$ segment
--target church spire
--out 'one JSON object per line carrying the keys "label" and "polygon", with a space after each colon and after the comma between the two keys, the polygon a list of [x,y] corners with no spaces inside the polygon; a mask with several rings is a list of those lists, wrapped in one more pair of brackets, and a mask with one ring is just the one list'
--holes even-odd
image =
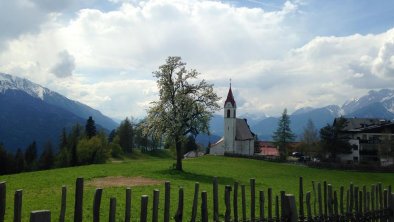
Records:
{"label": "church spire", "polygon": [[236,106],[236,103],[234,99],[233,92],[232,94],[231,82],[231,78],[230,81],[230,86],[227,97],[225,103],[226,105],[229,101],[235,109]]}

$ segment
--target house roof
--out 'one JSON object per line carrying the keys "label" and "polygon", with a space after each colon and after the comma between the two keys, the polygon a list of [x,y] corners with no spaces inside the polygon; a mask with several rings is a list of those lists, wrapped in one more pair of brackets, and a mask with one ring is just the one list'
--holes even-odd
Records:
{"label": "house roof", "polygon": [[236,121],[236,134],[235,139],[238,140],[247,140],[254,139],[254,135],[251,131],[248,124],[247,123],[246,119],[241,119],[237,118]]}
{"label": "house roof", "polygon": [[227,97],[225,103],[226,105],[229,101],[235,109],[236,106],[236,102],[235,102],[231,87],[232,86],[230,86]]}
{"label": "house roof", "polygon": [[[341,117],[345,120],[342,130],[345,131],[363,131],[387,126],[392,125],[394,124],[390,121],[382,119],[372,118],[345,118]],[[341,119],[337,117],[334,121],[334,125]]]}

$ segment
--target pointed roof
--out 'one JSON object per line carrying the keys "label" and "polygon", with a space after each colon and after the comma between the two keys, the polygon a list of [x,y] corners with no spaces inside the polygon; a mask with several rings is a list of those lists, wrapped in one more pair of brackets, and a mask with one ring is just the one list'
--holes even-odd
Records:
{"label": "pointed roof", "polygon": [[236,102],[235,102],[231,87],[231,83],[230,86],[227,97],[225,103],[226,105],[228,101],[229,102],[230,102],[235,109],[236,105]]}

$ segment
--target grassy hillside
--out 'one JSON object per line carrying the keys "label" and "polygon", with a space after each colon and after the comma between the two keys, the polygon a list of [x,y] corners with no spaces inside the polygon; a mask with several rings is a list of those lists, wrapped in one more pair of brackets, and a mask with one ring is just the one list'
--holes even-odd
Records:
{"label": "grassy hillside", "polygon": [[[0,176],[0,181],[7,181],[7,202],[6,221],[12,221],[13,209],[13,192],[18,189],[23,189],[23,221],[28,221],[29,212],[33,210],[47,209],[51,210],[53,222],[59,218],[61,186],[65,184],[68,188],[67,199],[67,218],[70,222],[73,217],[74,194],[75,178],[80,177],[85,177],[84,210],[84,221],[92,221],[92,215],[93,197],[96,187],[86,184],[95,178],[111,176],[138,177],[137,176],[162,180],[161,184],[156,185],[132,187],[132,221],[139,221],[140,195],[149,194],[149,207],[152,206],[153,189],[158,188],[160,192],[160,212],[163,208],[164,190],[164,181],[171,181],[172,206],[170,215],[174,215],[177,204],[177,195],[178,187],[183,186],[185,193],[185,218],[189,218],[195,182],[200,182],[200,190],[208,190],[208,199],[212,197],[212,187],[211,183],[214,176],[218,176],[220,185],[219,189],[220,201],[224,199],[224,185],[238,181],[243,184],[249,184],[249,178],[256,178],[257,190],[267,190],[268,187],[272,187],[275,194],[282,190],[296,194],[298,190],[298,176],[304,176],[306,191],[311,190],[311,181],[326,181],[333,184],[334,188],[338,188],[341,184],[347,186],[351,182],[358,185],[370,185],[377,182],[381,182],[385,185],[394,185],[394,174],[384,173],[369,173],[329,170],[312,169],[297,165],[274,163],[254,160],[209,156],[196,159],[190,159],[183,161],[185,172],[180,173],[170,169],[174,161],[166,155],[159,154],[151,156],[140,155],[137,159],[129,159],[121,162],[51,170],[19,174],[15,175]],[[125,187],[104,188],[101,209],[103,221],[108,220],[109,202],[110,197],[117,197],[117,219],[121,222],[124,215]],[[224,214],[224,207],[222,202],[219,209]],[[209,203],[209,211],[212,211],[212,203]]]}

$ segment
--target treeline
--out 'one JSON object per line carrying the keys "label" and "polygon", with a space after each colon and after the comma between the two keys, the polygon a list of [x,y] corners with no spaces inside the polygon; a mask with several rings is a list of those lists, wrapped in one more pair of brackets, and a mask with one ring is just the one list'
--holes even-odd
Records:
{"label": "treeline", "polygon": [[56,147],[49,141],[43,145],[43,150],[39,155],[36,142],[34,141],[23,150],[19,148],[15,153],[7,152],[5,148],[0,142],[0,174],[7,174],[18,173],[28,171],[42,170],[61,167],[65,167],[92,164],[105,163],[110,157],[119,158],[125,155],[131,154],[135,148],[140,148],[143,152],[159,148],[160,140],[153,138],[146,132],[144,132],[143,125],[145,120],[142,120],[137,123],[132,121],[128,118],[122,121],[118,128],[112,131],[108,135],[103,131],[98,131],[92,117],[89,117],[84,127],[79,124],[74,125],[68,132],[64,127],[59,138],[59,143]]}

